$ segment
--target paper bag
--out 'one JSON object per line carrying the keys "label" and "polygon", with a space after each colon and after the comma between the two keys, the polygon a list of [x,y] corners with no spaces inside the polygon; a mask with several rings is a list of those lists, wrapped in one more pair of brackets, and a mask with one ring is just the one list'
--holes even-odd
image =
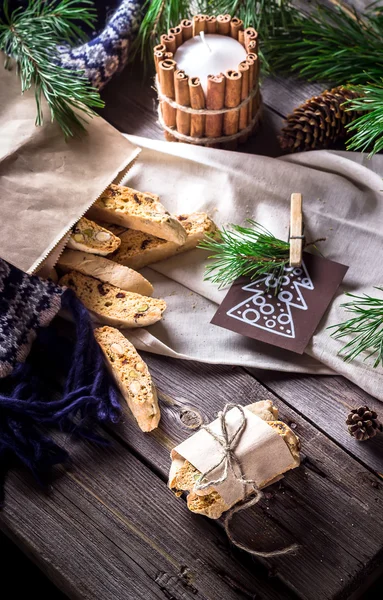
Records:
{"label": "paper bag", "polygon": [[[44,125],[36,128],[36,105],[33,89],[21,95],[19,78],[14,69],[8,72],[1,64],[0,69],[0,257],[27,273],[34,273],[69,230],[113,180],[125,174],[127,168],[137,156],[140,150],[100,117],[88,118],[87,134],[66,141],[61,130],[56,123],[51,123],[48,106],[43,101]],[[4,63],[4,57],[0,55],[0,63]]]}

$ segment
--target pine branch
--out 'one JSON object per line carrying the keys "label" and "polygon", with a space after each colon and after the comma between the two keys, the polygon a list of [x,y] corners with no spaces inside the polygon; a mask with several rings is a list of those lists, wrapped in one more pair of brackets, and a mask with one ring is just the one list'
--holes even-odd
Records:
{"label": "pine branch", "polygon": [[293,71],[309,80],[320,80],[330,82],[336,85],[348,83],[363,84],[380,78],[383,71],[383,47],[382,34],[383,14],[382,9],[373,6],[362,16],[354,10],[340,4],[333,9],[319,4],[312,13],[308,14],[291,6],[284,12],[284,21],[280,28],[275,28],[276,35],[271,35],[264,42],[266,56],[275,71],[289,72]]}
{"label": "pine branch", "polygon": [[352,150],[365,151],[370,150],[370,157],[383,149],[383,79],[381,84],[374,84],[352,87],[355,91],[364,95],[360,98],[355,98],[347,102],[347,110],[364,112],[366,113],[354,120],[347,126],[348,132],[354,132],[354,134],[347,143],[347,149]]}
{"label": "pine branch", "polygon": [[37,110],[36,125],[43,125],[42,95],[46,99],[52,121],[56,120],[66,138],[85,130],[86,117],[95,115],[93,108],[105,105],[96,91],[82,72],[65,69],[56,64],[57,54],[56,44],[64,42],[72,43],[85,37],[77,23],[81,20],[92,27],[96,14],[89,0],[62,0],[58,3],[51,1],[29,0],[27,8],[19,8],[9,14],[8,1],[4,2],[5,21],[0,21],[0,49],[8,56],[7,67],[11,58],[16,62],[17,71],[20,76],[22,93],[34,87]]}
{"label": "pine branch", "polygon": [[[359,296],[349,293],[345,294],[355,300],[341,305],[346,311],[351,313],[355,316],[340,324],[329,327],[329,329],[336,329],[331,335],[336,339],[341,339],[351,336],[351,338],[338,353],[346,362],[350,362],[362,354],[366,354],[364,361],[374,356],[373,368],[383,365],[383,298],[375,298],[367,295]],[[383,292],[383,287],[376,287],[377,290]]]}
{"label": "pine branch", "polygon": [[241,276],[249,276],[253,278],[268,273],[273,273],[276,279],[282,275],[284,267],[289,263],[289,243],[283,241],[276,238],[265,228],[253,220],[247,220],[251,228],[244,227],[237,225],[231,225],[231,230],[223,229],[202,241],[198,247],[213,252],[209,257],[214,262],[206,267],[205,279],[218,284],[222,287],[231,283]]}

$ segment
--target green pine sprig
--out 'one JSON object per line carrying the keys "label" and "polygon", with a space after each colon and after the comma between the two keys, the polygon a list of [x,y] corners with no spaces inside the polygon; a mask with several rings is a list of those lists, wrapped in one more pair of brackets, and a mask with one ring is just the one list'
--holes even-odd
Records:
{"label": "green pine sprig", "polygon": [[64,42],[73,43],[85,37],[77,22],[82,21],[92,27],[96,17],[96,13],[89,0],[62,0],[58,2],[38,0],[29,0],[26,8],[18,8],[10,13],[8,7],[8,0],[5,0],[3,7],[5,18],[0,23],[0,49],[7,57],[5,66],[9,68],[13,60],[16,64],[16,70],[20,77],[22,93],[34,87],[37,110],[36,125],[41,126],[44,120],[42,97],[47,101],[51,120],[56,121],[67,138],[85,130],[86,117],[91,117],[96,114],[92,109],[105,106],[98,93],[82,72],[70,70],[55,64],[57,53],[56,44]]}
{"label": "green pine sprig", "polygon": [[348,131],[355,134],[348,140],[347,149],[351,150],[368,151],[370,157],[383,149],[383,78],[380,83],[357,86],[351,88],[361,94],[361,97],[353,99],[347,102],[347,110],[363,112],[366,113],[353,120],[347,127]]}
{"label": "green pine sprig", "polygon": [[245,227],[238,225],[231,225],[229,229],[224,228],[217,233],[209,235],[197,246],[212,253],[208,258],[213,260],[212,264],[207,265],[205,273],[205,279],[217,284],[221,287],[228,285],[241,276],[248,276],[252,278],[270,273],[277,279],[283,274],[284,267],[289,263],[289,243],[278,239],[260,224],[253,220],[248,220],[250,227]]}
{"label": "green pine sprig", "polygon": [[[347,292],[347,296],[354,299],[350,302],[341,305],[348,312],[355,316],[344,322],[328,328],[336,330],[330,335],[336,339],[351,338],[338,353],[346,362],[350,362],[362,354],[366,355],[364,360],[374,357],[373,368],[383,365],[383,298],[377,298],[369,296],[366,294],[359,296]],[[374,288],[383,292],[383,286]]]}

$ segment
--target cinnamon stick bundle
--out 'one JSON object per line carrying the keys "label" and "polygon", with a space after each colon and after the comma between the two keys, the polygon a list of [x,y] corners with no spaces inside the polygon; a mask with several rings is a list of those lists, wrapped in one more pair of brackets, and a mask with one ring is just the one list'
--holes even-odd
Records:
{"label": "cinnamon stick bundle", "polygon": [[243,21],[241,20],[237,17],[233,17],[231,20],[230,25],[230,36],[235,39],[238,40],[239,31],[243,28]]}
{"label": "cinnamon stick bundle", "polygon": [[193,24],[191,20],[187,19],[183,19],[180,24],[182,31],[183,43],[192,37],[193,37]]}
{"label": "cinnamon stick bundle", "polygon": [[[229,70],[225,74],[226,83],[225,90],[225,108],[235,108],[240,104],[241,100],[242,74],[239,71]],[[229,136],[238,132],[239,122],[239,110],[233,110],[224,114],[223,125],[223,134]]]}
{"label": "cinnamon stick bundle", "polygon": [[169,29],[169,35],[173,35],[175,37],[176,47],[177,49],[183,42],[183,37],[182,30],[181,26],[177,26]]}
{"label": "cinnamon stick bundle", "polygon": [[210,34],[211,33],[215,34],[217,29],[217,18],[214,16],[208,16],[206,22],[206,32]]}
{"label": "cinnamon stick bundle", "polygon": [[169,33],[168,34],[164,34],[160,36],[161,43],[165,45],[168,52],[172,52],[173,54],[175,53],[177,48],[175,35]]}
{"label": "cinnamon stick bundle", "polygon": [[[189,107],[190,105],[189,78],[182,69],[175,72],[174,80],[175,88],[175,99],[178,104]],[[176,113],[176,121],[177,131],[185,135],[189,135],[190,132],[191,114],[177,108]]]}
{"label": "cinnamon stick bundle", "polygon": [[[197,76],[193,78],[189,79],[189,84],[190,104],[193,109],[201,109],[205,108],[205,97],[200,80]],[[197,138],[203,137],[205,129],[205,116],[192,114],[191,116],[190,129],[190,135]]]}
{"label": "cinnamon stick bundle", "polygon": [[218,34],[225,35],[229,35],[230,33],[230,26],[231,16],[228,14],[224,14],[226,15],[221,15],[217,16],[217,30]]}
{"label": "cinnamon stick bundle", "polygon": [[[207,79],[207,84],[206,107],[210,110],[216,110],[224,108],[225,98],[225,75],[221,73],[218,75],[209,75]],[[215,115],[206,115],[205,128],[205,135],[208,137],[218,137],[222,135],[223,118],[223,114],[217,114]]]}
{"label": "cinnamon stick bundle", "polygon": [[[175,74],[176,64],[174,60],[167,59],[159,63],[159,81],[162,94],[172,99],[175,99],[174,72]],[[166,101],[161,101],[161,109],[164,122],[168,127],[176,127],[176,109],[168,104]],[[166,139],[172,141],[176,139],[167,132],[165,132]]]}
{"label": "cinnamon stick bundle", "polygon": [[193,36],[199,35],[201,31],[205,32],[206,28],[206,22],[207,16],[202,14],[198,14],[193,17]]}
{"label": "cinnamon stick bundle", "polygon": [[[255,51],[253,52],[258,52],[258,34],[256,30],[252,27],[249,27],[245,29],[245,46],[247,51],[250,52]],[[252,45],[251,42],[255,42]]]}

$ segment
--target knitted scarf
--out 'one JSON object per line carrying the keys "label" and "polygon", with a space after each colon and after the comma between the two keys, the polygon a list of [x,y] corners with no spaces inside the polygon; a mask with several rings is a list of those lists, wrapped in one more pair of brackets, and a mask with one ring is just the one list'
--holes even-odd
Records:
{"label": "knitted scarf", "polygon": [[[0,259],[0,504],[3,500],[5,474],[14,463],[21,463],[30,469],[37,480],[44,485],[49,479],[53,465],[67,461],[70,455],[49,436],[50,429],[68,432],[80,437],[102,443],[103,439],[92,431],[96,423],[117,422],[120,411],[118,394],[107,373],[101,351],[94,337],[90,315],[71,290],[59,287],[52,282],[25,274]],[[75,325],[76,339],[74,343],[55,326],[52,320],[61,308],[70,313]],[[70,329],[70,324],[65,324],[65,328]]]}

